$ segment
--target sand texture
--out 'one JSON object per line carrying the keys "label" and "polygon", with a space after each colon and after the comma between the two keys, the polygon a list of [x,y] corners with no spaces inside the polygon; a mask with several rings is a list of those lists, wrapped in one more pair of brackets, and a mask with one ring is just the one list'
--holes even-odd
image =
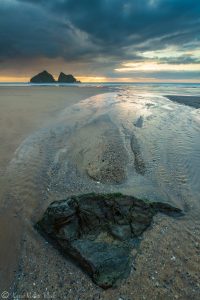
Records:
{"label": "sand texture", "polygon": [[[199,279],[200,228],[199,215],[200,211],[199,196],[200,157],[199,148],[200,117],[198,109],[173,102],[163,96],[152,93],[136,93],[133,88],[123,87],[119,88],[59,87],[0,88],[0,138],[2,142],[0,159],[1,175],[1,226],[0,281],[1,289],[10,291],[11,295],[27,298],[33,297],[78,300],[103,299],[107,300],[158,299],[199,299],[200,291]],[[34,224],[39,221],[47,208],[54,200],[61,200],[71,196],[90,192],[99,193],[120,193],[157,202],[166,202],[184,211],[184,216],[178,219],[160,214],[154,216],[152,224],[141,237],[137,250],[132,253],[134,260],[131,266],[130,276],[117,287],[105,291],[93,283],[87,274],[70,260],[64,257],[34,229]]]}
{"label": "sand texture", "polygon": [[[18,254],[20,250],[20,245],[21,217],[17,218],[15,210],[16,206],[6,210],[2,208],[2,202],[6,199],[5,192],[9,189],[10,183],[6,174],[6,167],[13,157],[16,150],[25,138],[35,131],[47,126],[53,122],[58,114],[65,108],[82,100],[98,93],[102,93],[107,91],[103,88],[53,87],[15,87],[1,87],[0,88],[0,194],[1,216],[0,223],[1,221],[0,238],[1,242],[0,255],[0,288],[7,289],[13,277],[13,272],[16,271],[18,262]],[[24,176],[24,179],[27,183],[27,192],[30,197],[34,197],[33,184],[28,192],[29,187],[28,183],[31,175],[27,172]]]}

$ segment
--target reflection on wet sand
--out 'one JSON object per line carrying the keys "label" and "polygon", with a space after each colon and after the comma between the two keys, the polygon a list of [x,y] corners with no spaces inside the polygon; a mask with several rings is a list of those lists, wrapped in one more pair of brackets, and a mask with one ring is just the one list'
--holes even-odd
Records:
{"label": "reflection on wet sand", "polygon": [[[192,230],[191,220],[195,221],[197,233],[200,229],[198,219],[200,206],[199,205],[200,140],[199,138],[200,128],[196,118],[200,114],[189,107],[179,105],[160,95],[148,94],[137,94],[130,88],[123,88],[117,93],[103,94],[89,98],[61,112],[54,125],[39,131],[27,138],[18,149],[7,170],[6,177],[9,183],[5,199],[5,207],[14,207],[14,210],[22,220],[25,242],[23,246],[21,261],[22,271],[16,281],[16,290],[22,292],[25,287],[29,288],[34,277],[38,271],[32,271],[32,275],[22,276],[23,272],[27,273],[31,268],[35,255],[40,254],[35,263],[40,267],[40,276],[37,280],[37,289],[42,289],[45,285],[38,281],[45,276],[45,269],[49,267],[50,273],[57,273],[57,267],[50,261],[52,257],[56,261],[63,275],[66,271],[66,263],[49,247],[45,246],[45,255],[42,249],[44,241],[37,236],[32,227],[52,201],[63,199],[72,194],[94,192],[98,193],[121,192],[144,199],[167,202],[180,208],[187,212],[185,219],[178,221],[169,220],[161,217],[160,224],[164,223],[165,228],[169,228],[170,234],[165,240],[158,220],[156,230],[160,231],[155,238],[155,231],[149,235],[145,233],[144,250],[143,255],[139,259],[144,263],[149,254],[153,257],[143,270],[150,276],[155,266],[154,261],[156,254],[153,247],[149,247],[149,253],[145,250],[149,240],[154,236],[154,243],[162,244],[162,258],[157,259],[160,264],[162,259],[168,260],[168,242],[172,243],[170,248],[176,247],[178,242],[177,258],[181,263],[177,272],[185,272],[184,257],[193,256],[193,262],[187,266],[192,273],[191,286],[189,282],[187,288],[191,292],[193,284],[196,284],[196,276],[197,268],[193,265],[197,258],[196,249],[191,250],[191,240],[185,240],[184,230],[192,237],[192,242],[198,243],[198,237]],[[59,287],[60,281],[51,274],[45,284]],[[128,282],[123,287],[109,295],[108,299],[114,299],[117,294],[126,289],[128,294]],[[174,294],[176,289],[181,287],[185,279],[179,279],[177,285],[169,284]],[[84,278],[85,284],[88,288],[88,279],[80,271],[76,278]],[[160,278],[164,278],[169,275],[171,269],[166,268]],[[89,284],[90,292],[93,296],[97,287]],[[130,280],[132,284],[137,283],[137,273]],[[60,287],[59,294],[65,293],[65,287]],[[72,273],[78,270],[73,267],[69,267]],[[33,247],[32,254],[28,253],[29,247]],[[160,293],[164,295],[163,285]],[[142,292],[145,296],[145,286]],[[146,280],[146,285],[151,284]]]}

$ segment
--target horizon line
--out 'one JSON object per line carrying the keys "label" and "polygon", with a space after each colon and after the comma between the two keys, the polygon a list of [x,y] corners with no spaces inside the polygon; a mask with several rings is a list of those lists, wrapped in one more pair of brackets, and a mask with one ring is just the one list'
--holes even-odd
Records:
{"label": "horizon line", "polygon": [[83,81],[79,83],[63,83],[55,81],[56,82],[48,83],[33,83],[29,81],[0,81],[0,84],[21,84],[40,85],[72,85],[91,84],[104,84],[102,83],[109,84],[150,84],[155,84],[159,83],[170,84],[183,84],[181,83],[190,84],[200,84],[200,81],[189,81],[175,80],[167,81],[162,80],[158,81]]}

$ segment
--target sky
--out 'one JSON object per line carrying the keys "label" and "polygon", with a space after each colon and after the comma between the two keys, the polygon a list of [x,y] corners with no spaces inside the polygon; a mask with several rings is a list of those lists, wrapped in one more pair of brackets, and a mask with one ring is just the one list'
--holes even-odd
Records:
{"label": "sky", "polygon": [[67,74],[71,73],[83,82],[200,82],[200,0],[0,0],[0,81],[25,81],[42,70],[46,70],[53,74],[56,80],[61,71]]}

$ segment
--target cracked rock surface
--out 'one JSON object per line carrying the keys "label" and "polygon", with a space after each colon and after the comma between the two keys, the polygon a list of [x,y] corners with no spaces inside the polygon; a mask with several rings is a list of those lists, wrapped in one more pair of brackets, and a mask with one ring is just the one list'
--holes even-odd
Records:
{"label": "cracked rock surface", "polygon": [[40,221],[36,224],[36,228],[46,237],[51,239],[60,250],[74,259],[92,278],[95,283],[103,288],[108,288],[114,285],[120,279],[126,278],[130,271],[132,260],[131,251],[134,247],[135,243],[138,238],[150,225],[155,214],[159,212],[169,215],[178,216],[182,214],[180,209],[173,207],[168,204],[157,202],[151,202],[138,199],[132,196],[128,196],[118,193],[116,194],[85,194],[78,196],[72,196],[66,200],[56,201],[50,204]]}

